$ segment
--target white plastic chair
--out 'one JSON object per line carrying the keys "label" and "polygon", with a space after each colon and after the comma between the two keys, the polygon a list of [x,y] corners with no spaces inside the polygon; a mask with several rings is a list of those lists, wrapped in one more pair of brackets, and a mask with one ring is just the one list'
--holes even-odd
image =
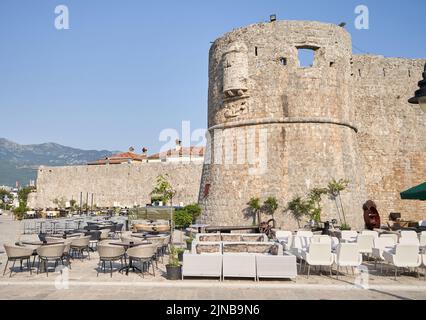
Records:
{"label": "white plastic chair", "polygon": [[333,253],[332,255],[331,250],[331,244],[323,243],[311,243],[309,247],[309,252],[303,252],[303,257],[304,261],[308,264],[308,278],[310,274],[310,266],[328,266],[330,269],[330,275],[332,275],[331,267],[334,261]]}
{"label": "white plastic chair", "polygon": [[312,231],[300,230],[296,232],[296,236],[309,238],[313,237],[313,233]]}
{"label": "white plastic chair", "polygon": [[275,231],[275,236],[278,242],[282,244],[285,251],[287,251],[291,249],[292,244],[293,236],[291,231],[286,231],[279,230]]}
{"label": "white plastic chair", "polygon": [[362,263],[362,254],[359,253],[359,248],[357,243],[340,243],[337,248],[336,254],[334,254],[334,260],[337,267],[337,279],[339,275],[339,271],[340,267],[351,267],[353,275],[354,273],[354,267],[359,267]]}
{"label": "white plastic chair", "polygon": [[424,252],[421,256],[422,258],[422,262],[424,269],[424,276],[426,280],[426,255]]}
{"label": "white plastic chair", "polygon": [[381,263],[381,274],[383,270],[383,266],[382,262],[385,261],[383,254],[384,251],[390,251],[394,250],[396,243],[393,238],[389,237],[380,237],[376,239],[374,239],[374,246],[372,249],[372,257],[374,258],[375,262],[375,269],[377,266],[377,262],[380,261]]}
{"label": "white plastic chair", "polygon": [[418,237],[416,232],[412,230],[402,230],[401,233],[401,238],[415,238],[417,239]]}
{"label": "white plastic chair", "polygon": [[331,245],[331,243],[332,241],[330,236],[326,235],[314,235],[311,239],[311,243],[326,243]]}
{"label": "white plastic chair", "polygon": [[381,233],[380,238],[389,238],[393,239],[393,240],[395,244],[398,243],[398,238],[399,238],[397,234],[382,234]]}
{"label": "white plastic chair", "polygon": [[399,244],[403,244],[412,245],[420,246],[420,242],[418,238],[416,237],[401,237],[399,240]]}
{"label": "white plastic chair", "polygon": [[361,233],[361,235],[370,235],[374,237],[374,238],[378,238],[379,237],[379,233],[377,231],[371,230],[363,230]]}
{"label": "white plastic chair", "polygon": [[358,234],[357,231],[343,230],[345,231],[341,231],[341,242],[348,243],[355,243],[357,239]]}
{"label": "white plastic chair", "polygon": [[424,231],[419,235],[419,239],[420,245],[423,249],[424,248],[426,247],[426,232]]}
{"label": "white plastic chair", "polygon": [[[309,237],[298,236],[294,236],[293,239],[291,246],[291,253],[297,257],[298,259],[303,260],[303,254],[307,251],[309,247],[311,242],[311,238]],[[300,261],[299,270],[301,270],[302,265],[302,261]]]}
{"label": "white plastic chair", "polygon": [[370,256],[372,253],[372,249],[374,245],[374,236],[371,234],[362,234],[357,237],[357,245],[358,243],[360,253],[364,255]]}
{"label": "white plastic chair", "polygon": [[333,251],[337,249],[337,247],[340,243],[339,239],[336,237],[331,237],[331,247]]}
{"label": "white plastic chair", "polygon": [[422,262],[422,257],[419,253],[419,246],[415,245],[405,244],[398,244],[396,247],[395,254],[387,251],[383,251],[383,255],[386,261],[391,264],[395,267],[395,280],[396,280],[399,267],[400,268],[417,268],[417,274],[419,277],[419,272],[418,268]]}

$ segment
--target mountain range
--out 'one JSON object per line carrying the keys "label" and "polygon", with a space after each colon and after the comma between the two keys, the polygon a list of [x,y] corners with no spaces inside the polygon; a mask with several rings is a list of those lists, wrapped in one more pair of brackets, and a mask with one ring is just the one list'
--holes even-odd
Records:
{"label": "mountain range", "polygon": [[26,185],[32,180],[36,180],[37,168],[42,165],[50,166],[79,165],[117,153],[116,151],[100,150],[85,150],[69,147],[54,143],[49,143],[26,145],[22,145],[0,137],[0,185],[15,186],[17,180],[22,185]]}

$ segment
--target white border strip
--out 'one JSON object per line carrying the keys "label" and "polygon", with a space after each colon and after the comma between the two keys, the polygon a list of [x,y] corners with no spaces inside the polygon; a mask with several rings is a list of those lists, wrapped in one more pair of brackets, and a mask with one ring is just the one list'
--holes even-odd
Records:
{"label": "white border strip", "polygon": [[[287,290],[291,289],[296,290],[325,290],[364,290],[360,287],[355,285],[335,285],[313,284],[249,284],[227,283],[220,282],[216,283],[195,282],[189,283],[185,283],[179,282],[175,283],[147,282],[113,282],[71,281],[67,283],[70,289],[74,289],[80,287],[117,287],[168,288],[191,288],[195,289],[200,288],[216,288],[261,289],[268,289]],[[403,291],[426,292],[426,285],[370,285],[364,289],[371,290]],[[38,286],[43,287],[50,287],[56,290],[63,290],[61,289],[56,289],[54,281],[33,281],[29,282],[17,281],[0,281],[0,288],[18,286],[28,287],[29,286],[34,287]]]}

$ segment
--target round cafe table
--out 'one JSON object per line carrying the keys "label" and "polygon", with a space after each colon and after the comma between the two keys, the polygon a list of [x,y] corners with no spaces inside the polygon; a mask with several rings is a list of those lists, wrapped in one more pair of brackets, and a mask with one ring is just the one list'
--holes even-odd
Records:
{"label": "round cafe table", "polygon": [[[148,242],[135,242],[127,240],[126,241],[118,242],[112,242],[108,244],[110,245],[121,246],[125,248],[125,252],[126,251],[130,248],[139,246],[144,245],[148,245],[152,243]],[[129,259],[129,265],[127,265],[127,260],[125,255],[125,266],[119,269],[120,274],[121,272],[126,271],[126,275],[128,275],[130,269],[134,270],[132,271],[138,270],[136,271],[143,272],[138,267],[134,266],[131,259]]]}

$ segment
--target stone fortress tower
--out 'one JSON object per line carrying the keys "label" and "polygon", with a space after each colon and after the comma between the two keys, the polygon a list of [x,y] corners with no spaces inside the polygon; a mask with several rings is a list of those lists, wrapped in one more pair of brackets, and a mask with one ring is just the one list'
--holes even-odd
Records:
{"label": "stone fortress tower", "polygon": [[[245,214],[249,198],[260,197],[262,201],[271,196],[277,197],[280,206],[275,216],[279,227],[296,228],[297,224],[291,215],[283,210],[288,202],[295,196],[303,196],[313,187],[325,187],[332,178],[350,180],[349,187],[342,195],[347,221],[354,228],[363,228],[362,204],[370,198],[378,202],[384,211],[405,209],[390,197],[399,189],[426,178],[426,143],[415,137],[426,134],[426,119],[420,111],[408,106],[406,100],[414,90],[422,72],[423,60],[388,59],[378,56],[353,56],[351,36],[345,29],[333,24],[301,21],[276,21],[269,23],[262,23],[235,30],[216,40],[210,50],[208,120],[210,139],[207,149],[200,190],[199,201],[203,209],[202,222],[214,225],[250,225],[253,219]],[[323,197],[323,220],[339,219],[334,202]],[[312,67],[300,67],[297,51],[303,49],[313,50],[314,60]],[[397,124],[400,131],[386,136],[378,125],[374,124],[373,118],[390,129]],[[416,139],[407,143],[401,140],[397,147],[392,141],[382,142],[380,138]],[[405,169],[392,171],[400,162],[399,156],[404,157]],[[381,186],[381,180],[394,177],[391,186]],[[390,108],[395,114],[394,119],[382,109]],[[416,158],[408,165],[408,160],[411,153]],[[425,208],[423,204],[416,203],[417,208]],[[396,83],[391,91],[389,84]],[[385,162],[390,168],[382,168]]]}

